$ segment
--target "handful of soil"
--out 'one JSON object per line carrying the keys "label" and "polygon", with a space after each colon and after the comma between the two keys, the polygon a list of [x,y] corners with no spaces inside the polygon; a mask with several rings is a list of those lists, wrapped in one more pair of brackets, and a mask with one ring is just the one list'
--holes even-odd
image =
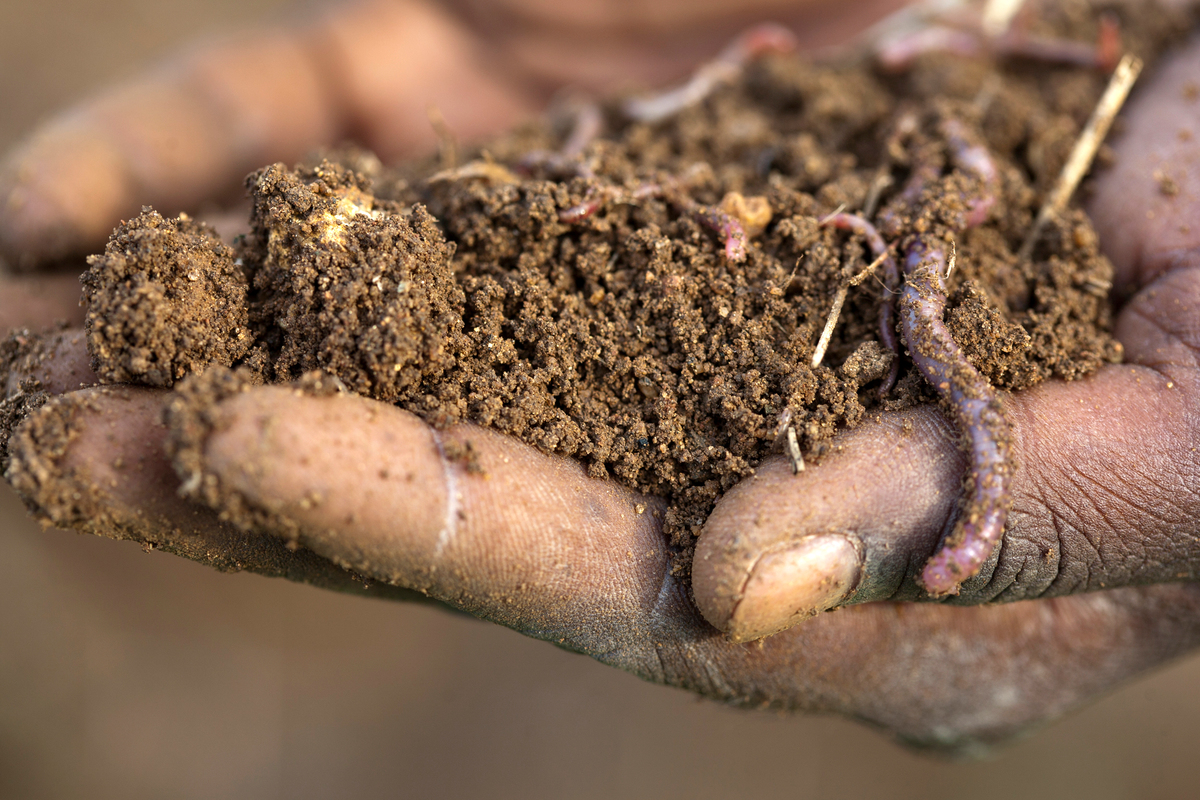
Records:
{"label": "handful of soil", "polygon": [[[823,221],[840,210],[865,217],[889,214],[889,244],[925,234],[953,238],[958,265],[950,276],[945,322],[971,363],[999,390],[1020,390],[1048,378],[1075,379],[1122,355],[1110,332],[1111,265],[1098,251],[1096,234],[1083,212],[1071,210],[1048,226],[1028,260],[1017,253],[1108,78],[1093,67],[926,52],[894,72],[867,60],[835,65],[775,54],[750,62],[699,101],[655,121],[631,119],[618,99],[601,106],[601,134],[587,137],[577,113],[532,123],[484,145],[459,164],[437,159],[387,169],[368,153],[346,148],[292,169],[277,164],[250,175],[251,233],[227,248],[210,229],[184,218],[168,222],[149,210],[121,227],[85,277],[89,350],[103,380],[164,386],[213,366],[242,368],[253,382],[292,382],[313,369],[332,374],[350,391],[399,405],[440,426],[469,420],[585,463],[590,473],[668,499],[665,527],[687,570],[691,543],[718,498],[791,435],[806,460],[818,459],[833,435],[872,413],[935,400],[927,381],[880,335],[880,306],[892,301],[876,276],[851,287],[822,361],[812,364],[836,294],[874,259],[869,240]],[[1156,55],[1191,22],[1126,3],[1047,12],[1031,22],[1037,34],[1087,42],[1097,37],[1101,9],[1118,15],[1127,49]],[[969,131],[996,165],[994,201],[981,223],[963,228],[975,185],[953,162],[949,123]]]}

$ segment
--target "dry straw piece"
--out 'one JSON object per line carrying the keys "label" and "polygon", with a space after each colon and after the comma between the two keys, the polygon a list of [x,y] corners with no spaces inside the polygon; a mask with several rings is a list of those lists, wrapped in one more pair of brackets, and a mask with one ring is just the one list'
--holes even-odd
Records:
{"label": "dry straw piece", "polygon": [[1040,210],[1037,218],[1019,253],[1020,260],[1028,260],[1045,226],[1051,218],[1061,213],[1080,182],[1089,169],[1099,148],[1143,67],[1143,62],[1135,56],[1127,54],[1118,65],[1106,89],[1062,170],[1056,185]]}

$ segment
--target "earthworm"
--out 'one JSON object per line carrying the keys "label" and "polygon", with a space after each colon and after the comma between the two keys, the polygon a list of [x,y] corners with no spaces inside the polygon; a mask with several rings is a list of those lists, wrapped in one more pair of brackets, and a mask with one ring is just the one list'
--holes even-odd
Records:
{"label": "earthworm", "polygon": [[949,53],[966,57],[978,56],[982,47],[979,36],[974,33],[942,25],[932,25],[902,36],[882,42],[876,47],[875,56],[878,62],[885,70],[899,72],[911,66],[919,56],[929,53]]}
{"label": "earthworm", "polygon": [[929,156],[912,165],[910,174],[902,189],[885,208],[880,211],[876,218],[880,230],[889,237],[899,236],[904,230],[904,219],[903,214],[916,205],[926,187],[941,175],[944,165],[940,157]]}
{"label": "earthworm", "polygon": [[577,101],[572,110],[573,122],[571,130],[561,147],[557,151],[537,150],[527,153],[520,160],[516,168],[526,175],[539,167],[555,173],[586,178],[594,178],[594,165],[581,157],[586,147],[600,135],[604,126],[603,114],[598,104],[589,100]]}
{"label": "earthworm", "polygon": [[1053,38],[1030,36],[1021,31],[1010,31],[998,39],[993,48],[1000,55],[1025,58],[1043,62],[1094,68],[1110,73],[1120,60],[1123,50],[1119,22],[1113,14],[1105,13],[1100,16],[1097,40],[1093,45]]}
{"label": "earthworm", "polygon": [[[624,115],[635,121],[653,123],[667,118],[707,97],[717,86],[734,80],[748,63],[769,53],[787,53],[797,48],[795,36],[782,26],[770,22],[749,28],[738,36],[713,60],[701,66],[687,83],[673,90],[643,98],[630,98],[623,106]],[[658,184],[646,183],[628,195],[613,187],[591,190],[582,202],[558,212],[559,221],[570,224],[581,222],[596,213],[608,202],[633,202],[650,197],[661,196],[722,237],[726,258],[733,263],[746,259],[746,233],[741,221],[717,207],[702,206],[679,192]],[[558,153],[537,152],[528,154],[520,166],[527,171],[536,166],[545,166],[555,171],[571,171],[581,177],[594,177],[591,167],[577,159],[583,149],[598,133],[604,122],[599,108],[593,104],[583,104],[576,112],[576,125]]]}
{"label": "earthworm", "polygon": [[560,155],[565,158],[579,157],[588,145],[600,135],[604,125],[603,115],[598,104],[591,101],[585,101],[578,104],[574,111],[574,124],[570,133],[559,151]]}
{"label": "earthworm", "polygon": [[[971,487],[950,534],[922,569],[921,583],[935,597],[957,594],[961,583],[977,574],[1002,537],[1009,508],[1012,467],[1009,458],[1011,426],[990,383],[970,364],[943,321],[946,300],[944,251],[929,246],[920,236],[907,247],[905,263],[906,284],[901,294],[901,334],[916,368],[952,409],[957,426],[970,441]],[[968,199],[963,228],[982,224],[997,201],[999,171],[987,147],[977,141],[960,120],[947,117],[940,126],[952,164],[981,183],[976,195]]]}
{"label": "earthworm", "polygon": [[973,57],[985,54],[1008,58],[1024,58],[1042,62],[1094,68],[1110,73],[1121,57],[1122,46],[1119,22],[1115,16],[1106,13],[1101,18],[1096,43],[1090,44],[1057,38],[1034,36],[1015,26],[997,36],[989,37],[981,31],[969,30],[951,25],[932,25],[896,36],[878,43],[874,56],[884,69],[898,72],[910,67],[919,56],[929,53],[948,53],[965,57]]}
{"label": "earthworm", "polygon": [[[968,200],[963,225],[966,229],[982,224],[997,201],[999,171],[988,149],[976,140],[960,120],[948,117],[940,126],[952,164],[963,172],[978,179],[981,184],[979,193]],[[908,181],[898,196],[899,203],[880,214],[881,226],[893,233],[898,233],[901,221],[895,209],[915,204],[924,188],[940,175],[941,165],[935,158],[927,157],[914,164]],[[894,302],[899,276],[895,260],[889,257],[883,264],[884,290],[879,319],[881,344],[898,354],[899,350],[894,323]],[[862,234],[877,258],[887,249],[879,230],[862,217],[841,213],[826,218],[821,222]],[[900,360],[896,358],[879,388],[880,397],[884,396],[894,387]]]}
{"label": "earthworm", "polygon": [[952,163],[964,172],[977,178],[982,184],[982,189],[979,195],[968,201],[968,209],[965,221],[965,227],[973,227],[983,223],[986,219],[988,213],[996,203],[999,174],[993,158],[986,146],[975,141],[961,121],[952,118],[942,121],[941,130],[946,139]]}
{"label": "earthworm", "polygon": [[632,120],[648,123],[658,122],[702,101],[719,85],[733,81],[748,63],[769,53],[791,53],[797,46],[795,36],[787,29],[777,24],[765,23],[749,28],[737,37],[713,60],[698,68],[688,82],[674,89],[647,97],[631,98],[622,105],[625,115]]}
{"label": "earthworm", "polygon": [[[952,164],[965,173],[978,179],[982,185],[978,196],[968,200],[968,208],[963,227],[968,228],[982,224],[997,200],[999,179],[999,171],[987,147],[980,143],[961,120],[951,117],[943,120],[939,126]],[[941,175],[943,164],[938,155],[926,152],[914,163],[904,187],[889,207],[879,213],[879,227],[890,236],[898,235],[902,228],[902,221],[897,210],[909,208],[916,204],[925,188]]]}
{"label": "earthworm", "polygon": [[[944,323],[946,257],[941,249],[931,248],[920,235],[907,246],[904,269],[906,280],[900,296],[900,331],[915,366],[951,409],[957,426],[970,441],[971,487],[951,532],[922,570],[921,583],[934,598],[957,594],[962,582],[976,575],[1001,538],[1007,517],[1012,467],[1009,460],[1011,428],[992,386],[970,363]],[[951,164],[980,183],[977,193],[966,199],[967,210],[960,225],[963,229],[982,224],[997,201],[999,171],[993,157],[960,120],[947,117],[939,126]],[[893,315],[893,296],[900,277],[894,257],[883,261],[886,293],[880,308],[880,342],[898,353]],[[888,250],[883,235],[867,220],[854,214],[836,213],[821,220],[821,224],[859,233],[877,258]],[[899,197],[899,207],[913,205],[926,185],[940,174],[940,167],[931,157],[914,164],[909,181]],[[881,397],[893,388],[898,368],[898,357],[881,385]],[[899,218],[894,211],[880,215],[889,228],[899,228]]]}
{"label": "earthworm", "polygon": [[961,583],[977,574],[1000,540],[1008,514],[1012,468],[1010,460],[1011,427],[993,387],[967,359],[943,321],[946,298],[944,275],[947,260],[943,251],[918,238],[907,247],[905,265],[906,283],[900,298],[900,330],[914,364],[952,410],[957,426],[969,440],[971,486],[952,530],[921,571],[921,583],[934,598],[957,594]]}
{"label": "earthworm", "polygon": [[589,190],[583,201],[573,206],[558,211],[559,220],[568,224],[578,223],[590,217],[600,210],[609,198],[607,192]]}
{"label": "earthworm", "polygon": [[721,236],[726,258],[733,263],[744,261],[746,257],[746,234],[744,226],[738,219],[717,207],[701,205],[677,190],[671,190],[658,183],[645,183],[629,193],[624,193],[614,187],[608,186],[590,191],[582,202],[558,212],[559,221],[570,224],[580,222],[595,214],[608,202],[635,202],[654,197],[663,197],[683,212],[690,215],[703,225]]}
{"label": "earthworm", "polygon": [[[879,389],[879,396],[884,397],[895,384],[899,368],[899,350],[894,321],[894,298],[899,280],[898,268],[895,259],[889,255],[882,263],[884,290],[879,315],[879,331],[881,343],[896,355]],[[882,256],[888,249],[884,239],[872,224],[860,216],[844,213],[836,213],[821,219],[821,225],[831,225],[839,229],[849,230],[864,236],[871,251],[877,257]]]}
{"label": "earthworm", "polygon": [[685,197],[679,197],[671,200],[693,216],[697,221],[714,231],[723,238],[725,256],[731,262],[740,262],[746,259],[746,235],[744,227],[739,220],[717,207],[700,205]]}

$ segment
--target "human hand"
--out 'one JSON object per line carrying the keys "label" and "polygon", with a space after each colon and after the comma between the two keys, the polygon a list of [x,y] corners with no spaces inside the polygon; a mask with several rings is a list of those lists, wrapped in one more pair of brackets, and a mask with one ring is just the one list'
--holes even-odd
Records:
{"label": "human hand", "polygon": [[[236,555],[218,565],[257,568],[349,587],[363,575],[399,582],[481,615],[649,677],[735,701],[845,713],[875,722],[915,741],[958,746],[1002,737],[1043,716],[1051,716],[1130,674],[1185,650],[1194,643],[1196,598],[1190,586],[1168,586],[979,609],[874,605],[839,611],[757,645],[733,645],[707,626],[687,602],[685,590],[671,578],[652,519],[653,502],[610,485],[588,482],[578,469],[465,425],[443,433],[440,453],[425,427],[401,412],[350,398],[299,397],[277,387],[238,395],[221,404],[222,429],[206,440],[205,468],[245,501],[280,512],[282,533],[357,573],[336,571],[304,549],[292,553],[266,534],[236,534],[204,509],[176,499],[157,421],[161,399],[147,390],[109,389],[69,394],[33,419],[62,420],[69,439],[60,452],[26,424],[16,457],[63,467],[97,505],[75,507],[74,491],[43,494],[47,486],[27,486],[25,492],[62,523],[93,524],[204,558],[227,551]],[[951,511],[959,467],[952,437],[930,412],[915,412],[913,434],[891,458],[890,497],[905,494],[914,535],[892,541],[868,535],[893,520],[860,517],[868,568],[879,544],[912,548],[907,558],[917,565],[930,553],[943,517]],[[823,500],[861,474],[871,442],[896,450],[870,429],[860,429],[845,440],[845,452],[784,489]],[[61,391],[86,379],[78,345],[64,344],[39,372],[48,387]],[[443,461],[441,451],[469,440],[474,446],[483,475]],[[780,517],[768,548],[794,531],[798,502]],[[1050,453],[1046,464],[1022,458],[1023,473],[1063,464]],[[705,537],[721,544],[721,512]],[[762,483],[744,491],[777,494],[782,485]],[[817,501],[811,521],[832,510],[832,503]],[[1194,171],[1184,189],[1180,198],[1195,197]],[[941,457],[942,468],[930,475],[927,458]],[[116,458],[141,469],[112,467]],[[762,481],[778,466],[765,465]]]}
{"label": "human hand", "polygon": [[[1128,677],[1186,651],[1197,643],[1200,596],[1191,585],[1134,588],[1033,602],[972,608],[882,603],[853,606],[758,642],[737,645],[705,622],[672,572],[652,500],[609,482],[591,481],[576,463],[544,455],[495,433],[463,424],[438,433],[399,409],[350,396],[312,397],[280,385],[234,394],[215,407],[199,455],[204,486],[233,510],[249,510],[270,523],[243,532],[221,521],[215,512],[177,496],[178,482],[164,453],[163,392],[125,387],[87,389],[61,395],[19,427],[12,448],[19,490],[59,526],[135,540],[224,569],[246,569],[346,591],[402,599],[397,585],[652,680],[746,706],[841,713],[873,723],[917,745],[972,752],[1056,715]],[[66,340],[37,372],[52,392],[83,378],[82,349]],[[475,466],[445,457],[470,445]],[[175,430],[189,425],[176,413]]]}

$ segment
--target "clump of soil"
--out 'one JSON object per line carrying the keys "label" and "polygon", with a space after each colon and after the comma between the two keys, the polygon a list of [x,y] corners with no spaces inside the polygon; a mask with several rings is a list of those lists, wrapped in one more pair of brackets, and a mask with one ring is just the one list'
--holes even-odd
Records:
{"label": "clump of soil", "polygon": [[464,297],[450,262],[455,251],[431,215],[420,205],[411,208],[372,197],[366,177],[326,162],[317,168],[296,172],[276,164],[250,176],[253,234],[242,243],[243,261],[253,266],[255,329],[264,332],[255,361],[273,380],[287,380],[319,367],[337,376],[353,391],[385,401],[407,400],[423,385],[435,385],[462,357],[461,334],[464,322]]}
{"label": "clump of soil", "polygon": [[254,339],[249,327],[246,274],[231,248],[222,243],[215,230],[184,215],[169,221],[149,208],[138,217],[121,225],[113,234],[103,254],[89,257],[89,269],[82,278],[87,309],[85,323],[93,368],[103,383],[137,383],[164,387],[211,364],[229,366],[246,355]]}
{"label": "clump of soil", "polygon": [[[441,426],[465,419],[509,433],[543,450],[580,459],[591,472],[668,499],[666,526],[686,568],[690,544],[718,497],[778,447],[785,423],[794,424],[805,458],[819,458],[832,435],[876,411],[932,401],[934,394],[905,359],[895,389],[878,396],[894,355],[880,341],[877,319],[886,296],[872,279],[851,290],[822,365],[810,364],[835,291],[872,260],[861,238],[818,222],[841,206],[855,213],[875,203],[901,221],[888,238],[898,244],[916,235],[956,239],[957,261],[945,320],[970,359],[997,388],[1019,390],[1051,377],[1073,379],[1121,357],[1110,331],[1111,268],[1084,213],[1074,210],[1049,228],[1028,262],[1015,255],[1107,79],[1098,69],[928,53],[895,75],[867,63],[823,65],[794,57],[766,57],[692,107],[654,124],[627,120],[616,100],[604,106],[605,131],[574,157],[529,159],[531,153],[556,151],[569,133],[571,118],[534,123],[487,144],[462,165],[429,161],[390,169],[352,149],[294,169],[271,166],[249,177],[253,230],[230,250],[195,223],[146,214],[121,228],[86,277],[90,350],[103,379],[167,385],[210,364],[245,367],[261,382],[292,381],[313,368],[330,372],[355,392],[400,405]],[[1048,13],[1036,23],[1044,32],[1091,42],[1100,6],[1119,14],[1127,45],[1144,55],[1156,54],[1191,23],[1133,6],[1101,4]],[[997,201],[986,222],[956,235],[976,183],[948,165],[948,144],[936,133],[946,120],[960,120],[987,146],[1000,172]],[[722,240],[694,210],[720,207],[744,220],[750,233],[743,262],[729,258]],[[937,172],[914,201],[899,197],[908,175],[932,164]],[[590,217],[569,211],[600,198]],[[642,189],[672,186],[675,197]]]}

